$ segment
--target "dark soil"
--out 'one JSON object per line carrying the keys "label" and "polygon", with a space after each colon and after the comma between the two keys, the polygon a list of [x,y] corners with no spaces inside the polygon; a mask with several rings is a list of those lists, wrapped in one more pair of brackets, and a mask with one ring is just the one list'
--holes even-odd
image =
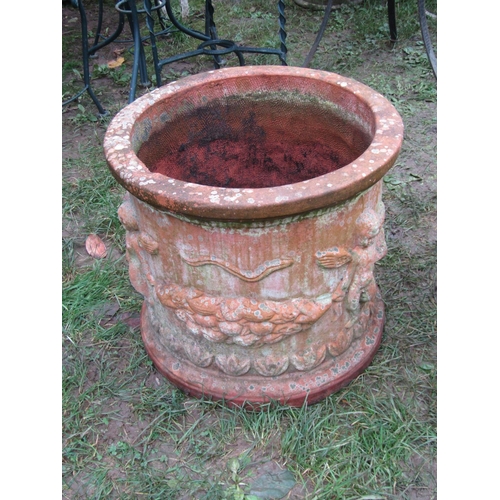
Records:
{"label": "dark soil", "polygon": [[[255,97],[250,105],[244,104],[251,96],[243,100],[229,99],[218,106],[210,105],[166,123],[161,130],[152,134],[139,150],[138,156],[151,171],[161,173],[176,179],[211,186],[231,188],[255,188],[272,187],[307,180],[338,169],[354,160],[371,141],[366,133],[332,113],[302,103],[299,98],[287,96],[275,97],[270,94],[262,103]],[[295,116],[302,116],[300,121]]]}

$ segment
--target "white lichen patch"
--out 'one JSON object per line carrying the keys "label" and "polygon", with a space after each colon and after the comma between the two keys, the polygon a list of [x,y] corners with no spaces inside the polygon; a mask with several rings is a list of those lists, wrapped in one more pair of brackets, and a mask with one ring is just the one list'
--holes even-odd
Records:
{"label": "white lichen patch", "polygon": [[238,198],[242,196],[242,194],[241,193],[237,193],[233,196],[226,196],[224,197],[224,201],[231,202],[237,202]]}
{"label": "white lichen patch", "polygon": [[[133,172],[136,171],[141,171],[143,170],[142,166],[136,163],[131,163],[127,165],[126,169]],[[144,180],[144,177],[141,177],[140,180]]]}

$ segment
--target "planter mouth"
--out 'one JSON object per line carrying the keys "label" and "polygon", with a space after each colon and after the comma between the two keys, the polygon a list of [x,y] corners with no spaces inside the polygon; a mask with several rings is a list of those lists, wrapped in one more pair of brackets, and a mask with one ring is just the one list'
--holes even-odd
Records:
{"label": "planter mouth", "polygon": [[380,94],[363,84],[335,73],[287,66],[242,66],[211,71],[180,79],[141,97],[121,110],[110,123],[104,139],[104,149],[109,168],[118,182],[135,197],[159,209],[187,216],[225,220],[250,220],[289,216],[338,204],[371,187],[392,167],[399,153],[403,138],[403,121],[392,104]]}

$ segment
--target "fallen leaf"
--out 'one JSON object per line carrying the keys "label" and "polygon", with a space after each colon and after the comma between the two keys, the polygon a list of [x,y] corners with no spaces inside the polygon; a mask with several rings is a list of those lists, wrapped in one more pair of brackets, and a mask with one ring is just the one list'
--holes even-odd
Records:
{"label": "fallen leaf", "polygon": [[240,467],[240,463],[237,458],[232,458],[227,462],[227,466],[230,471],[234,473],[237,473]]}
{"label": "fallen leaf", "polygon": [[122,65],[125,60],[124,57],[117,57],[117,59],[109,61],[107,64],[108,68],[112,68],[110,69],[116,68]]}
{"label": "fallen leaf", "polygon": [[435,367],[433,364],[424,362],[425,363],[420,364],[419,367],[422,371],[429,372],[433,371]]}
{"label": "fallen leaf", "polygon": [[140,327],[141,323],[140,313],[135,313],[125,312],[119,316],[119,320],[124,323],[128,325],[130,328],[135,329]]}
{"label": "fallen leaf", "polygon": [[109,319],[116,315],[120,308],[119,304],[116,300],[112,302],[102,302],[96,305],[93,309],[93,313],[96,317]]}
{"label": "fallen leaf", "polygon": [[105,257],[107,253],[106,247],[100,237],[95,234],[90,234],[86,240],[85,246],[86,250],[90,256],[100,259]]}
{"label": "fallen leaf", "polygon": [[105,328],[110,327],[117,323],[117,319],[116,315],[120,308],[119,303],[115,301],[113,302],[107,302],[98,304],[93,310],[93,313],[95,317],[99,318],[99,325]]}

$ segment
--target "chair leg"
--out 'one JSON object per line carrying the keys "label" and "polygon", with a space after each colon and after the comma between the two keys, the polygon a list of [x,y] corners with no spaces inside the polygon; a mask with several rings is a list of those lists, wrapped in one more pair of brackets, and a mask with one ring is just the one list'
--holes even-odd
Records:
{"label": "chair leg", "polygon": [[437,80],[437,59],[435,55],[430,37],[427,23],[426,14],[425,0],[418,0],[418,5],[419,19],[421,30],[422,36],[424,43],[425,49],[430,63],[435,77]]}
{"label": "chair leg", "polygon": [[390,38],[391,42],[396,42],[397,40],[396,16],[395,11],[395,0],[388,0],[388,20],[389,24]]}
{"label": "chair leg", "polygon": [[[71,98],[61,104],[64,106],[74,101],[86,91],[89,95],[99,111],[99,116],[106,116],[108,113],[103,107],[93,91],[90,81],[89,58],[88,33],[87,20],[86,13],[83,4],[83,0],[78,0],[78,7],[80,15],[82,39],[83,78],[84,82],[84,88]],[[101,4],[102,0],[99,0]]]}

